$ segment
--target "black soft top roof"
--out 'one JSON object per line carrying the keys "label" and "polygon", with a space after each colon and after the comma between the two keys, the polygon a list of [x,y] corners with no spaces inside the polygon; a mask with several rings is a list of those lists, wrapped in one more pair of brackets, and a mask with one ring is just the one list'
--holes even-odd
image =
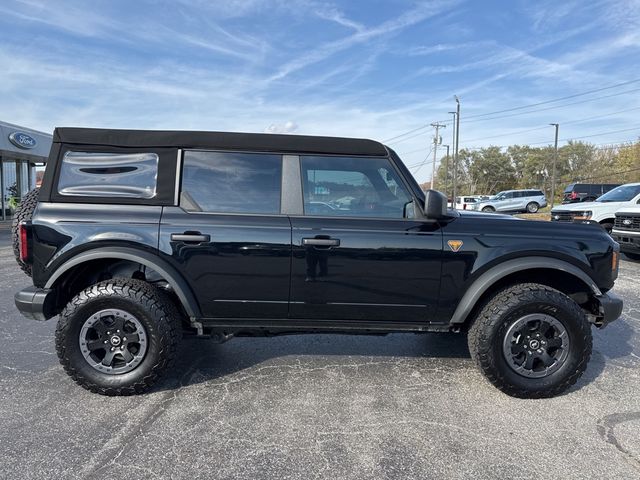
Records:
{"label": "black soft top roof", "polygon": [[247,150],[301,153],[313,153],[355,155],[384,156],[388,153],[384,145],[373,140],[352,138],[250,133],[211,132],[197,131],[167,131],[78,128],[63,127],[54,129],[53,142],[81,145],[98,145],[120,147],[166,147]]}

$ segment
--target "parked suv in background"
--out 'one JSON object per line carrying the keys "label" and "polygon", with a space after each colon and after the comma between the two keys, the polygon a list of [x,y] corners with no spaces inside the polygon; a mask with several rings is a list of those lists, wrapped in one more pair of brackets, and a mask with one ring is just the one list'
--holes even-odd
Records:
{"label": "parked suv in background", "polygon": [[138,131],[56,128],[41,190],[29,194],[23,203],[14,235],[19,264],[33,277],[33,285],[15,294],[16,307],[27,317],[43,321],[58,315],[56,351],[67,373],[84,388],[106,395],[134,394],[147,390],[175,357],[181,335],[190,334],[222,342],[234,336],[263,336],[309,332],[379,334],[393,332],[467,332],[470,353],[488,379],[506,393],[520,397],[549,397],[568,389],[584,372],[592,350],[591,326],[602,327],[620,316],[623,302],[610,292],[618,273],[618,245],[598,226],[557,224],[447,209],[444,194],[431,190],[424,193],[397,155],[385,145],[371,140],[281,135],[175,131]]}
{"label": "parked suv in background", "polygon": [[468,210],[466,209],[472,210],[473,205],[481,201],[489,199],[491,197],[484,195],[473,195],[471,196],[466,196],[456,197],[456,208],[463,210]]}
{"label": "parked suv in background", "polygon": [[614,226],[612,232],[612,236],[620,245],[620,250],[633,260],[640,260],[640,206],[634,207],[624,207],[616,213]]}
{"label": "parked suv in background", "polygon": [[584,202],[576,204],[567,204],[554,208],[551,212],[551,220],[557,222],[590,222],[600,224],[607,232],[611,233],[614,225],[615,215],[617,211],[626,207],[632,207],[637,206],[640,202],[640,183],[630,183],[615,188],[603,195],[593,202]]}
{"label": "parked suv in background", "polygon": [[547,201],[544,194],[541,190],[527,189],[522,190],[514,190],[504,191],[497,194],[489,199],[477,202],[472,206],[473,210],[481,211],[486,213],[499,212],[522,212],[535,213],[541,208],[546,207]]}
{"label": "parked suv in background", "polygon": [[621,185],[619,184],[586,184],[574,183],[567,186],[564,191],[562,204],[584,202],[590,202],[595,200],[602,195]]}

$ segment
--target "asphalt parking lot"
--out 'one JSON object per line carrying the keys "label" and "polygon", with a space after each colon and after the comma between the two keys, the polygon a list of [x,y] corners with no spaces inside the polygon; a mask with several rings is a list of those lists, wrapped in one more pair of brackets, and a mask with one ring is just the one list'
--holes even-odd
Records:
{"label": "asphalt parking lot", "polygon": [[108,398],[89,393],[71,382],[58,363],[53,342],[54,320],[42,324],[20,317],[13,304],[14,292],[30,283],[14,263],[6,229],[0,229],[0,478],[241,478],[245,479],[504,478],[640,478],[640,264],[623,260],[615,291],[626,300],[623,318],[601,331],[594,331],[594,353],[586,374],[568,394],[549,400],[518,400],[502,394],[485,381],[470,359],[463,337],[454,335],[392,335],[383,337],[313,335],[258,339],[235,339],[219,346],[199,339],[184,342],[178,365],[150,394],[134,397]]}

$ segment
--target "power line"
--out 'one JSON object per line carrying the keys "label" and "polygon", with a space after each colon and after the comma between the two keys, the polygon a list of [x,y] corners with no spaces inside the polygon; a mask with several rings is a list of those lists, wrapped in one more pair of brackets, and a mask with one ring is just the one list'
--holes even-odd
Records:
{"label": "power line", "polygon": [[[513,111],[526,109],[538,106],[578,97],[616,88],[622,86],[640,82],[640,78],[629,81],[578,93],[531,104],[519,106],[492,112],[467,116],[463,122],[498,114]],[[576,104],[610,97],[627,93],[631,93],[640,90],[640,88],[628,91],[622,92],[612,95],[597,97],[578,102],[575,102],[564,105],[556,106],[549,108],[560,108],[563,106],[570,106]],[[382,142],[387,143],[415,132],[428,128],[430,124],[426,124],[421,126],[387,139]],[[526,112],[518,114],[519,115],[547,110],[547,108],[530,112]],[[439,120],[438,122],[450,124],[452,120],[448,119],[446,120]],[[504,117],[496,117],[498,118],[505,118]]]}
{"label": "power line", "polygon": [[391,142],[396,139],[400,138],[404,136],[415,132],[421,130],[428,128],[430,125],[427,124],[416,128],[399,135],[390,138],[382,141],[382,143],[387,143]]}
{"label": "power line", "polygon": [[[401,139],[390,142],[382,142],[384,143],[391,144],[389,145],[401,143],[412,138],[413,138],[430,133],[426,131],[424,132],[418,133]],[[428,125],[429,127],[431,126],[429,125]]]}
{"label": "power line", "polygon": [[[622,113],[640,110],[640,106],[631,108],[585,118],[576,120],[564,121],[562,123],[563,126],[570,124],[582,123],[596,119],[604,118]],[[465,143],[475,142],[489,139],[521,134],[539,130],[548,129],[548,123],[542,126],[529,129],[512,132],[484,137],[467,140]]]}
{"label": "power line", "polygon": [[636,89],[629,90],[622,92],[612,94],[574,102],[538,109],[532,110],[525,112],[515,113],[507,115],[503,115],[489,118],[479,118],[468,120],[465,122],[472,123],[480,121],[484,121],[508,118],[524,115],[566,107],[603,99],[609,98],[630,93],[634,93],[640,91],[640,87]]}
{"label": "power line", "polygon": [[530,108],[536,106],[543,105],[586,95],[615,88],[622,86],[640,82],[640,79],[637,79],[629,81],[609,86],[583,92],[571,95],[535,103],[511,108],[488,113],[471,115],[465,118],[470,119],[508,112]]}
{"label": "power line", "polygon": [[[564,138],[559,140],[565,142],[587,138],[611,134],[615,133],[619,133],[638,130],[640,134],[640,127],[636,126],[631,128],[611,131],[581,136]],[[537,142],[531,142],[521,145],[526,146],[548,144],[552,143],[548,140]],[[465,147],[464,150],[477,150],[488,147]],[[513,145],[490,145],[491,147],[506,148]]]}

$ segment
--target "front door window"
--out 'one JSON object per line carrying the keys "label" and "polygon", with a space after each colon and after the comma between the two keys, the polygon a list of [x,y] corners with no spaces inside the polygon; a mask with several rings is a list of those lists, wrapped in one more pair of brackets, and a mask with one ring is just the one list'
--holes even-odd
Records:
{"label": "front door window", "polygon": [[411,197],[402,183],[399,177],[386,158],[378,159],[351,157],[319,157],[303,156],[301,160],[305,215],[314,216],[395,218],[399,219],[406,218],[406,205],[411,202]]}

